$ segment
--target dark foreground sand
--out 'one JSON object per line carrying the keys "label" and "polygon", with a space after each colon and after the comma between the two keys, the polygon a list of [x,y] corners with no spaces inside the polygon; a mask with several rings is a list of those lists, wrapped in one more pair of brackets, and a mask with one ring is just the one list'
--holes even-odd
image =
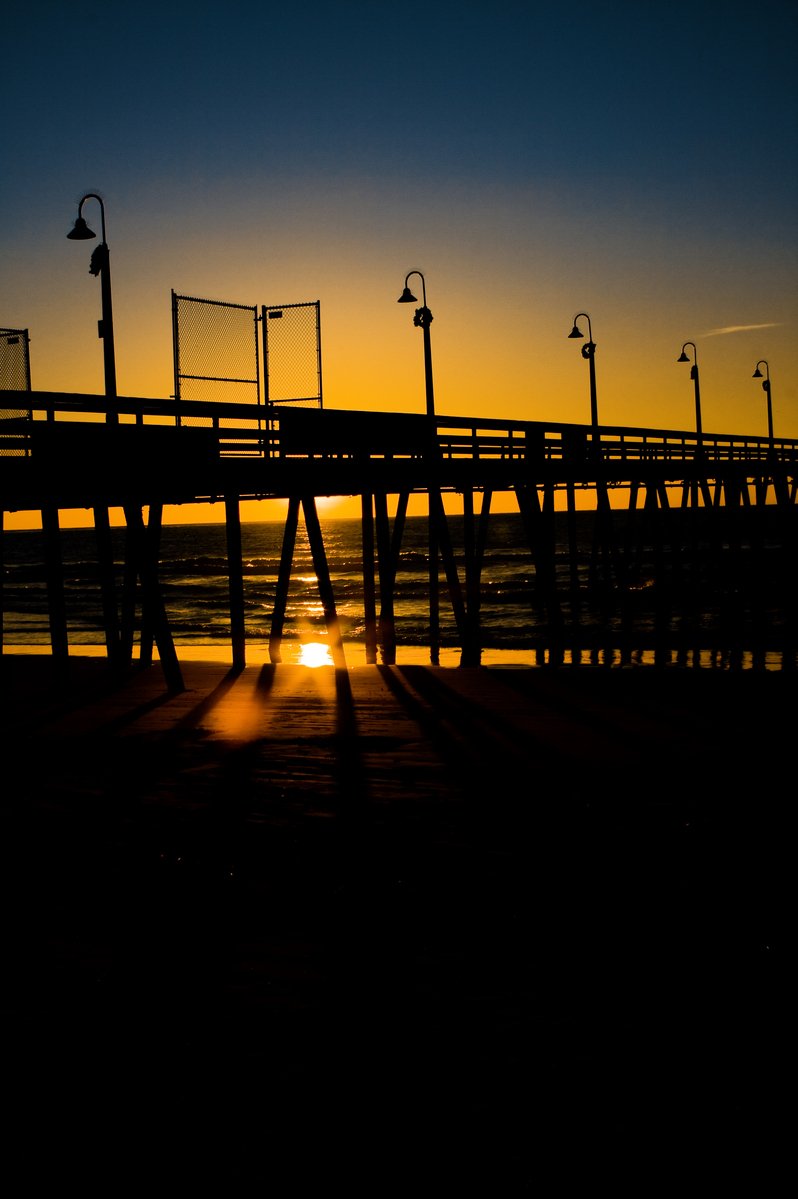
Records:
{"label": "dark foreground sand", "polygon": [[775,1194],[768,1181],[784,1150],[791,1103],[786,967],[795,783],[795,676],[620,668],[496,669],[250,667],[234,676],[221,663],[185,663],[186,691],[169,697],[158,664],[114,682],[103,659],[71,659],[61,673],[49,657],[6,654],[0,661],[2,691],[4,944],[3,1029],[6,1176],[21,1178],[16,1195],[74,1189],[85,1195],[508,1195],[714,1193],[730,1179],[756,1179],[756,1194]]}

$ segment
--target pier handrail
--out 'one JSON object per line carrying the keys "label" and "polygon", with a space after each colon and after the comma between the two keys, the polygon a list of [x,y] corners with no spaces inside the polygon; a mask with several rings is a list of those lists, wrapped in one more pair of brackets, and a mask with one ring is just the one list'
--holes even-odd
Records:
{"label": "pier handrail", "polygon": [[[265,406],[237,403],[164,399],[117,396],[113,400],[121,425],[204,427],[215,432],[222,456],[299,457],[399,456],[427,453],[431,445],[442,459],[541,459],[547,461],[600,461],[611,464],[640,461],[707,462],[798,462],[798,439],[704,432],[700,440],[694,431],[606,425],[594,427],[566,422],[408,414],[346,409],[306,409],[288,404]],[[0,420],[0,455],[13,452],[11,447],[40,421],[92,423],[105,420],[109,406],[104,396],[77,393],[10,391],[3,392],[8,410],[28,410],[30,420]],[[324,431],[323,445],[314,433]]]}

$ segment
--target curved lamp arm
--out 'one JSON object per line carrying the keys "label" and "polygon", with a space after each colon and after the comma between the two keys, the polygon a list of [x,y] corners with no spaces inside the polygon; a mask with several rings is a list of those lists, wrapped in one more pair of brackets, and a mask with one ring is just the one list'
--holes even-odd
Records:
{"label": "curved lamp arm", "polygon": [[[95,248],[91,256],[89,273],[100,277],[101,293],[102,319],[98,324],[98,333],[104,344],[104,356],[106,395],[109,400],[115,399],[117,394],[109,252],[106,239],[105,212],[103,199],[96,193],[87,193],[81,198],[78,208],[78,215],[72,230],[66,235],[69,240],[87,240],[96,238],[95,232],[89,228],[82,214],[85,202],[90,199],[95,199],[100,204],[101,220],[101,241]],[[117,414],[109,409],[107,419],[115,423],[119,420]]]}
{"label": "curved lamp arm", "polygon": [[[766,394],[767,398],[768,434],[770,441],[773,442],[773,423],[771,383],[769,373],[769,366],[767,360],[758,360],[752,378],[762,378],[762,387]],[[762,373],[759,368],[763,365],[765,366],[765,375],[763,379]]]}
{"label": "curved lamp arm", "polygon": [[569,338],[582,338],[583,334],[579,328],[577,322],[580,318],[584,318],[587,322],[588,326],[588,340],[582,348],[582,356],[586,359],[592,358],[596,348],[595,342],[593,341],[591,320],[587,313],[581,312],[576,314],[572,330],[569,334]]}
{"label": "curved lamp arm", "polygon": [[692,347],[693,353],[693,364],[691,365],[690,376],[694,383],[695,403],[696,429],[700,451],[702,440],[702,424],[699,373],[697,354],[697,347],[693,341],[686,341],[683,345],[677,362],[691,362],[686,352],[688,346]]}
{"label": "curved lamp arm", "polygon": [[427,414],[434,417],[435,412],[430,337],[430,325],[433,318],[426,301],[426,289],[424,276],[421,271],[414,270],[407,273],[403,291],[398,300],[399,303],[418,303],[417,299],[409,289],[409,280],[412,275],[418,275],[422,282],[422,307],[415,309],[413,325],[422,329],[423,335],[425,374],[426,402]]}
{"label": "curved lamp arm", "polygon": [[765,366],[765,376],[763,380],[762,387],[764,391],[768,392],[770,388],[769,366],[766,360],[759,360],[756,365],[752,378],[763,378],[762,373],[759,368],[763,365]]}
{"label": "curved lamp arm", "polygon": [[73,228],[67,235],[68,240],[85,240],[94,238],[96,234],[89,228],[82,214],[84,202],[89,199],[96,199],[100,206],[101,218],[101,243],[106,244],[106,232],[104,203],[101,197],[95,193],[88,193],[81,198],[78,209],[78,215]]}
{"label": "curved lamp arm", "polygon": [[686,352],[686,347],[691,346],[693,350],[693,354],[694,364],[691,369],[690,375],[691,379],[696,379],[698,375],[697,349],[695,343],[691,341],[687,341],[683,344],[681,353],[677,361],[680,362],[689,362],[690,360]]}
{"label": "curved lamp arm", "polygon": [[412,270],[407,275],[405,279],[404,289],[402,294],[399,298],[398,302],[417,302],[417,299],[411,292],[408,285],[409,278],[414,275],[418,275],[422,282],[422,302],[424,307],[427,307],[426,298],[425,279],[423,273],[417,270]]}
{"label": "curved lamp arm", "polygon": [[407,274],[403,291],[398,300],[399,303],[418,303],[417,299],[411,291],[408,285],[409,278],[413,275],[418,275],[422,282],[422,307],[417,309],[414,316],[414,326],[427,329],[433,318],[432,314],[427,306],[425,280],[423,273],[414,269]]}

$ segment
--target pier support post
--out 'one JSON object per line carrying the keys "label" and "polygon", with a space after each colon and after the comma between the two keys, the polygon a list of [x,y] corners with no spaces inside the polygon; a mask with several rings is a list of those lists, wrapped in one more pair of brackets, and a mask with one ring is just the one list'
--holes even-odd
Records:
{"label": "pier support post", "polygon": [[430,519],[435,543],[438,548],[443,565],[459,639],[462,648],[467,636],[465,609],[460,581],[454,556],[447,520],[440,488],[429,488]]}
{"label": "pier support post", "polygon": [[409,496],[407,492],[399,493],[392,533],[390,529],[387,506],[387,496],[383,491],[374,495],[380,597],[379,632],[380,651],[383,664],[394,665],[396,660],[396,644],[394,598],[394,589]]}
{"label": "pier support post", "polygon": [[[553,499],[542,509],[537,489],[534,483],[516,486],[516,496],[535,570],[536,585],[533,603],[539,616],[545,617],[548,632],[547,639],[557,659],[562,641],[562,615],[556,583],[553,511],[550,510]],[[536,658],[539,664],[545,664],[545,652],[540,644],[536,650]]]}
{"label": "pier support post", "polygon": [[[149,565],[156,577],[160,558],[160,541],[162,529],[163,504],[150,504],[146,528],[142,528],[141,541],[142,552],[147,556]],[[155,624],[158,619],[157,613],[151,610],[151,606],[143,594],[139,657],[140,666],[151,665],[153,660],[153,648],[156,632]]]}
{"label": "pier support post", "polygon": [[435,532],[436,519],[433,508],[432,489],[430,488],[428,495],[428,568],[430,664],[439,666],[440,660],[440,630],[438,544]]}
{"label": "pier support post", "polygon": [[[175,649],[158,578],[157,559],[149,545],[141,508],[137,505],[125,505],[125,514],[128,532],[126,569],[128,594],[127,627],[125,631],[127,662],[132,659],[133,620],[135,609],[135,585],[137,577],[141,583],[143,626],[148,624],[153,633],[164,675],[170,692],[179,693],[185,689],[182,673]],[[145,647],[145,665],[147,660]]]}
{"label": "pier support post", "polygon": [[281,663],[281,644],[287,604],[287,599],[298,525],[299,506],[300,502],[299,497],[293,496],[289,498],[283,537],[275,600],[269,643],[269,655],[271,663],[276,664]]}
{"label": "pier support post", "polygon": [[239,496],[235,494],[225,495],[226,531],[230,609],[230,620],[232,659],[233,668],[239,671],[244,669],[246,661],[245,642],[245,621],[241,530]]}
{"label": "pier support post", "polygon": [[373,497],[371,493],[362,493],[361,498],[362,554],[364,597],[364,635],[366,660],[367,664],[375,664],[377,660],[377,631],[375,585],[374,521],[373,508]]}
{"label": "pier support post", "polygon": [[302,497],[302,505],[314,568],[316,573],[333,662],[337,669],[346,669],[346,662],[330,574],[314,497],[311,495]]}
{"label": "pier support post", "polygon": [[58,508],[49,501],[41,510],[42,526],[44,537],[46,577],[52,654],[56,658],[66,659],[69,653],[60,536]]}
{"label": "pier support post", "polygon": [[300,497],[294,496],[289,499],[285,526],[269,646],[270,659],[273,664],[281,662],[281,644],[298,524],[300,504],[303,512],[314,567],[317,579],[333,661],[336,668],[347,669],[330,574],[313,494]]}
{"label": "pier support post", "polygon": [[108,660],[112,667],[118,666],[120,659],[120,635],[115,584],[115,569],[108,507],[99,504],[93,510],[99,570],[104,633]]}
{"label": "pier support post", "polygon": [[465,629],[461,653],[461,666],[479,666],[481,662],[481,630],[480,619],[481,597],[480,580],[486,542],[488,517],[492,493],[488,490],[483,493],[482,507],[478,527],[475,532],[474,496],[473,488],[469,487],[463,492],[464,545],[466,593]]}

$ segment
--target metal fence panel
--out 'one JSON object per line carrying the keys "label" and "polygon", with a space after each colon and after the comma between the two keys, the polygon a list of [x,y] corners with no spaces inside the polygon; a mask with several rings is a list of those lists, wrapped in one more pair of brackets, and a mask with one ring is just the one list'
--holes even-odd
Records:
{"label": "metal fence panel", "polygon": [[[319,301],[263,306],[258,317],[257,307],[180,295],[172,291],[174,382],[178,423],[200,426],[210,426],[212,418],[181,413],[180,401],[206,401],[250,404],[260,409],[251,422],[237,418],[216,420],[220,428],[261,428],[277,405],[322,406],[320,307]],[[263,323],[263,395],[261,399],[258,320]],[[235,437],[231,437],[221,448],[235,453]]]}
{"label": "metal fence panel", "polygon": [[[260,404],[260,378],[256,307],[178,295],[173,290],[172,298],[175,398],[178,403],[182,400]],[[178,411],[178,420],[184,424],[205,425],[211,421],[196,417],[182,417]]]}
{"label": "metal fence panel", "polygon": [[265,306],[262,308],[265,398],[267,405],[285,404],[322,406],[321,338],[320,331],[320,302],[312,302]]}
{"label": "metal fence panel", "polygon": [[[0,328],[0,390],[31,390],[30,360],[29,353],[29,333],[27,329],[18,329]],[[4,415],[27,415],[27,411],[20,410],[12,412],[3,410]]]}
{"label": "metal fence panel", "polygon": [[[0,391],[31,391],[29,343],[29,331],[25,329],[0,328]],[[0,444],[0,456],[21,456],[27,453],[27,438],[24,432],[18,433],[7,426],[5,430],[0,424],[0,433],[2,437]],[[11,408],[4,406],[0,403],[0,422],[29,420],[32,416],[30,409],[17,407]]]}

